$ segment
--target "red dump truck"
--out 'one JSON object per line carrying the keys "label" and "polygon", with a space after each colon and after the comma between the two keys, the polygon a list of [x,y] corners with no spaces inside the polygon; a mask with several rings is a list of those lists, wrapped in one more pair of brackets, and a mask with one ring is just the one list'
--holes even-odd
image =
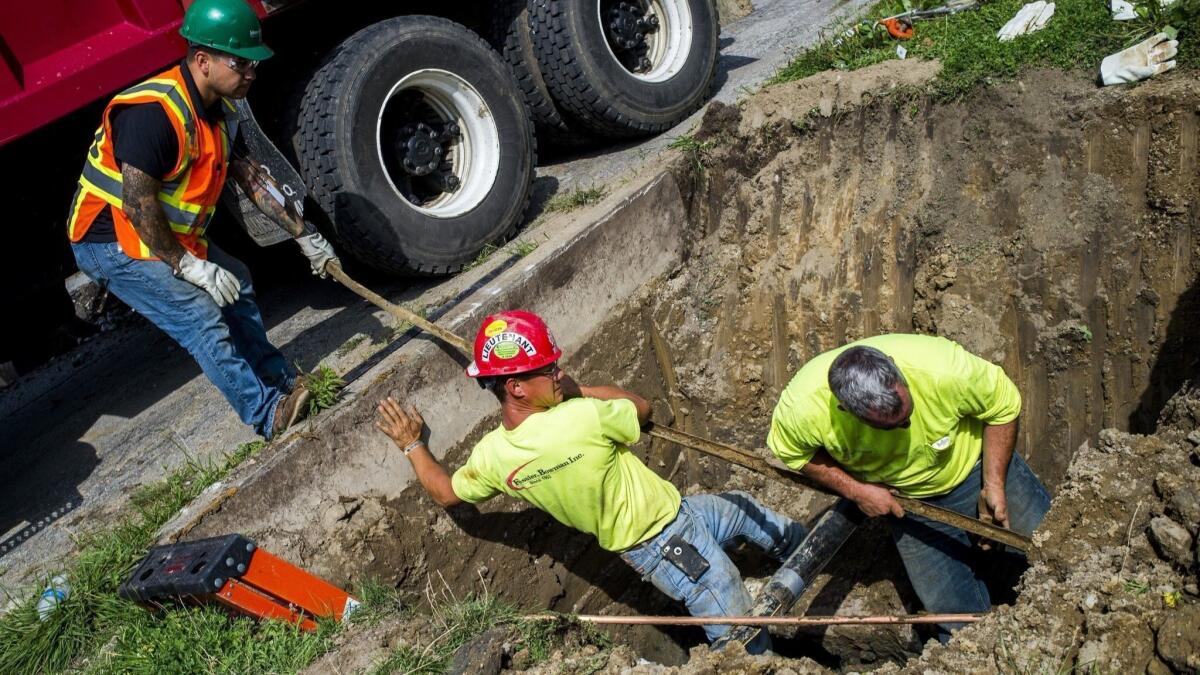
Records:
{"label": "red dump truck", "polygon": [[[334,239],[342,253],[388,274],[445,274],[459,271],[485,247],[513,235],[528,204],[538,143],[566,144],[651,135],[677,124],[705,101],[715,74],[719,26],[714,0],[469,0],[458,2],[337,3],[330,0],[247,0],[264,21],[264,37],[277,56],[261,66],[250,100],[270,139],[297,167],[308,194],[306,214]],[[0,12],[0,161],[27,181],[14,183],[8,224],[37,222],[37,233],[7,242],[21,248],[30,270],[7,268],[0,282],[46,283],[47,268],[64,272],[65,231],[48,232],[59,227],[101,107],[111,95],[182,58],[186,46],[177,32],[189,0],[4,0]],[[60,250],[39,251],[53,240]]]}

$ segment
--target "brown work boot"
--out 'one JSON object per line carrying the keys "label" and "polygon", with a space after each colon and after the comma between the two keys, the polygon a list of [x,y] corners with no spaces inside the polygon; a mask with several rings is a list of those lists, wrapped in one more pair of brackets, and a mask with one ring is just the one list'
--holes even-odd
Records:
{"label": "brown work boot", "polygon": [[271,437],[276,438],[283,432],[305,416],[308,412],[308,402],[311,394],[303,382],[298,380],[291,393],[280,400],[276,408],[271,431]]}

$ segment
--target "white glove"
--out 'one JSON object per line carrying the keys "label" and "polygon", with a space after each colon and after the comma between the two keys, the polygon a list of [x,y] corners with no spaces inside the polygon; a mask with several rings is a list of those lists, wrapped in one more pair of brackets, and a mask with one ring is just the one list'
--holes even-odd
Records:
{"label": "white glove", "polygon": [[330,243],[318,232],[302,237],[298,237],[296,240],[304,254],[309,260],[313,274],[325,279],[327,275],[325,268],[329,262],[338,261],[338,257]]}
{"label": "white glove", "polygon": [[1104,58],[1100,66],[1101,81],[1105,85],[1136,82],[1167,71],[1177,66],[1174,58],[1177,52],[1178,41],[1169,39],[1165,33],[1161,32],[1136,45]]}
{"label": "white glove", "polygon": [[1003,26],[997,34],[997,38],[1002,42],[1010,41],[1019,36],[1034,32],[1043,28],[1055,12],[1056,6],[1054,2],[1048,3],[1043,0],[1038,0],[1023,6],[1014,17]]}
{"label": "white glove", "polygon": [[1137,15],[1133,4],[1125,0],[1111,0],[1110,5],[1110,10],[1112,19],[1118,21],[1123,21],[1136,19]]}
{"label": "white glove", "polygon": [[180,266],[177,276],[208,292],[220,308],[236,302],[240,294],[240,282],[233,274],[216,264],[196,257],[190,253],[185,252],[180,262]]}

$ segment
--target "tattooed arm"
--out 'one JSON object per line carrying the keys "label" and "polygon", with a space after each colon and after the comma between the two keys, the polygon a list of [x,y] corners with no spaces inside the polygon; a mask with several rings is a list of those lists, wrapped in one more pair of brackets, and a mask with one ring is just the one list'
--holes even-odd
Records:
{"label": "tattooed arm", "polygon": [[268,186],[274,188],[278,193],[278,182],[251,159],[234,159],[230,164],[230,175],[261,212],[266,215],[295,237],[301,237],[306,230],[303,220],[290,204],[281,203],[272,193]]}
{"label": "tattooed arm", "polygon": [[181,260],[186,251],[173,234],[157,197],[162,182],[127,163],[122,168],[122,188],[123,212],[130,220],[136,232],[153,254],[177,271]]}

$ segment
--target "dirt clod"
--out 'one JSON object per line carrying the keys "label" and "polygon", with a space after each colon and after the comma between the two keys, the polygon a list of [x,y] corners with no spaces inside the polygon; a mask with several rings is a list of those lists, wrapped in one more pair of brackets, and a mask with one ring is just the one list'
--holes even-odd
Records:
{"label": "dirt clod", "polygon": [[504,656],[504,647],[510,631],[502,629],[491,629],[463,645],[456,651],[446,672],[449,675],[497,675],[501,670],[501,663]]}
{"label": "dirt clod", "polygon": [[1160,516],[1153,519],[1149,526],[1148,532],[1151,542],[1160,556],[1182,567],[1189,567],[1192,562],[1193,539],[1187,530],[1172,520],[1164,516]]}

